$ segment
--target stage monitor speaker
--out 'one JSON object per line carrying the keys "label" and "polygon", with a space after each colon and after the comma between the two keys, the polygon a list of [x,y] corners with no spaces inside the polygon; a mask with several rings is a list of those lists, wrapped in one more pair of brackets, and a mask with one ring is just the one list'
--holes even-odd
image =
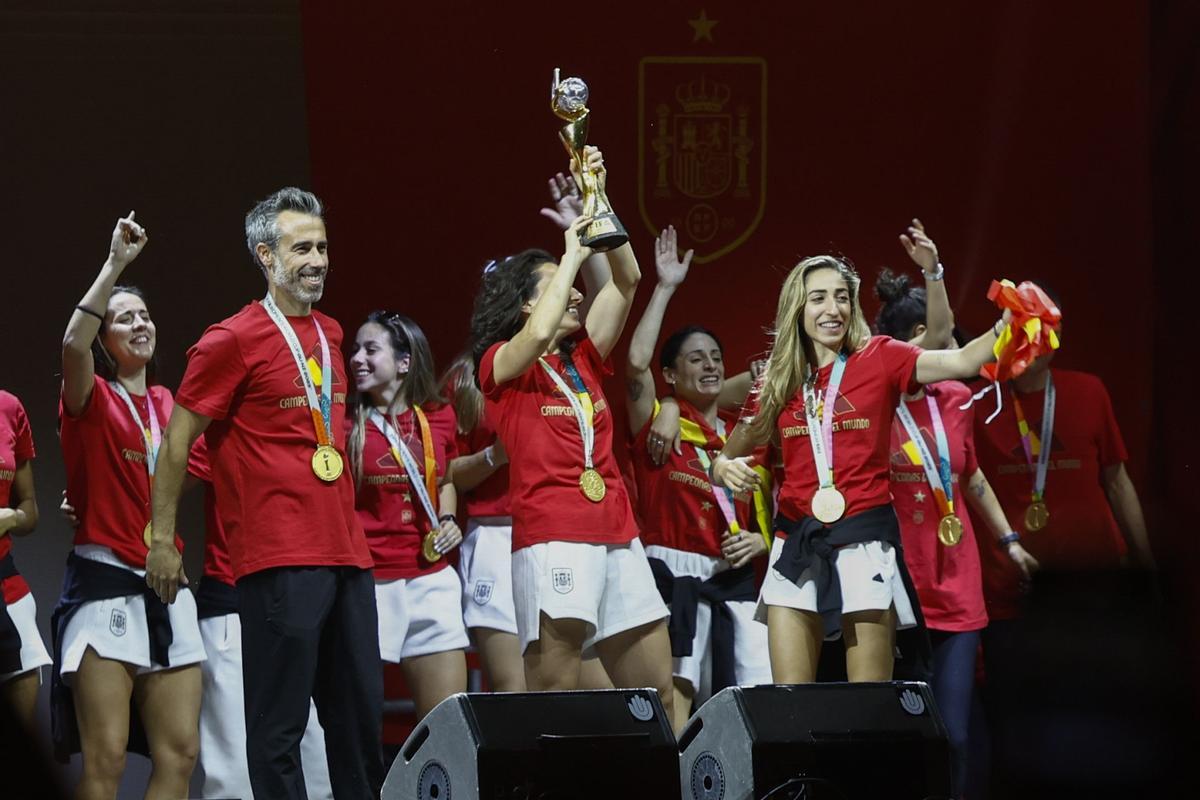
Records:
{"label": "stage monitor speaker", "polygon": [[582,798],[673,800],[680,798],[678,748],[656,692],[649,690],[565,691],[561,692],[453,695],[433,709],[407,739],[389,772],[382,791],[382,800],[562,800]]}
{"label": "stage monitor speaker", "polygon": [[726,688],[706,702],[690,720],[679,738],[681,783],[684,800],[876,800],[939,800],[950,797],[950,763],[947,735],[926,683],[893,682],[787,685]]}

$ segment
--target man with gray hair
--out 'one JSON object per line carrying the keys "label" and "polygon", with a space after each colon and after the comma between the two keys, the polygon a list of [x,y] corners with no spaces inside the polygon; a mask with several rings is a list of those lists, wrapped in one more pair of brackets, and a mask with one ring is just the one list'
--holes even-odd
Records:
{"label": "man with gray hair", "polygon": [[267,279],[267,296],[208,329],[189,352],[189,361],[159,453],[153,495],[153,534],[147,561],[147,583],[168,603],[186,580],[172,534],[190,446],[206,430],[218,513],[227,532],[241,620],[248,759],[251,783],[257,798],[305,798],[299,752],[312,697],[325,731],[331,785],[337,798],[378,798],[384,775],[381,751],[382,681],[371,556],[354,508],[354,486],[343,466],[346,374],[341,348],[342,330],[335,320],[311,308],[322,296],[329,265],[321,202],[312,194],[289,186],[257,204],[246,217],[247,244],[252,258]]}

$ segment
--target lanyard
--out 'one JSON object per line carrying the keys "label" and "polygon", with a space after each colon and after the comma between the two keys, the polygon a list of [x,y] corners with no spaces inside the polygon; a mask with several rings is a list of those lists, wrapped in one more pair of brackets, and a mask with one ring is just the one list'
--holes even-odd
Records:
{"label": "lanyard", "polygon": [[571,405],[578,424],[583,442],[584,465],[586,470],[592,470],[595,433],[594,422],[594,407],[587,389],[574,365],[569,358],[562,356],[564,366],[576,387],[577,392],[573,392],[559,374],[542,357],[537,360],[554,382],[559,390],[564,394]]}
{"label": "lanyard", "polygon": [[[733,493],[728,487],[719,487],[711,483],[712,466],[710,458],[704,444],[706,440],[702,437],[699,442],[690,436],[683,437],[692,444],[698,459],[706,472],[710,477],[710,487],[717,505],[726,521],[730,535],[735,535],[741,532],[741,527],[737,520]],[[722,420],[717,419],[717,435],[725,442]],[[687,420],[694,427],[698,429],[698,425]],[[685,421],[681,419],[681,431]]]}
{"label": "lanyard", "polygon": [[434,453],[431,431],[426,417],[418,405],[412,408],[420,426],[425,466],[424,473],[420,470],[415,458],[398,433],[393,419],[390,423],[378,410],[372,409],[370,416],[371,421],[387,439],[392,456],[406,472],[424,510],[432,525],[437,527],[439,523],[436,505],[437,488],[436,457]]}
{"label": "lanyard", "polygon": [[152,494],[156,465],[157,454],[161,443],[161,428],[153,402],[148,388],[146,393],[149,421],[148,428],[142,421],[135,405],[129,393],[123,385],[114,380],[109,382],[110,387],[122,399],[139,430],[142,432],[150,487]]}
{"label": "lanyard", "polygon": [[1032,469],[1036,457],[1036,468],[1032,496],[1034,503],[1043,500],[1053,433],[1055,408],[1056,390],[1054,386],[1051,373],[1047,372],[1043,409],[1043,414],[1040,440],[1035,438],[1032,434],[1016,391],[1012,391],[1014,408],[1023,447],[1027,463]]}
{"label": "lanyard", "polygon": [[949,446],[939,408],[934,398],[926,392],[926,398],[935,434],[936,444],[938,452],[935,460],[911,413],[903,401],[898,405],[896,412],[909,436],[911,442],[917,449],[917,458],[913,459],[911,452],[909,458],[922,466],[938,505],[940,513],[944,516],[954,513],[954,502],[952,482],[952,471]]}
{"label": "lanyard", "polygon": [[328,343],[321,326],[315,317],[312,318],[321,346],[322,365],[321,370],[321,394],[318,396],[312,375],[308,366],[308,361],[293,329],[268,292],[261,304],[283,336],[299,371],[305,390],[308,404],[312,417],[318,445],[329,446],[333,443],[331,418],[332,402],[332,388],[331,361]]}
{"label": "lanyard", "polygon": [[836,400],[847,362],[847,356],[843,353],[839,353],[833,366],[823,402],[817,407],[815,385],[805,384],[804,389],[805,406],[810,442],[821,488],[830,488],[834,486],[833,471],[833,447],[832,428]]}

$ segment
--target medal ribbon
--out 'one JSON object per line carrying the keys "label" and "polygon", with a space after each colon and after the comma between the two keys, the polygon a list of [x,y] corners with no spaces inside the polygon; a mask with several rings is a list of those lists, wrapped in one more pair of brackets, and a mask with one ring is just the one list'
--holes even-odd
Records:
{"label": "medal ribbon", "polygon": [[815,385],[804,385],[805,411],[808,424],[809,437],[819,480],[820,488],[830,488],[834,486],[833,468],[833,449],[832,428],[836,400],[847,362],[847,356],[843,353],[839,353],[833,366],[823,402],[820,407],[816,408],[816,392]]}
{"label": "medal ribbon", "polygon": [[149,421],[148,427],[144,424],[130,395],[123,385],[114,380],[108,383],[114,391],[124,402],[138,428],[142,432],[150,489],[152,495],[153,489],[157,455],[161,442],[161,428],[153,402],[148,388],[146,393]]}
{"label": "medal ribbon", "polygon": [[934,429],[938,454],[935,460],[913,416],[903,401],[898,405],[896,412],[909,436],[909,444],[916,448],[915,453],[904,447],[912,463],[922,466],[935,498],[941,516],[954,515],[954,503],[949,445],[940,413],[936,401],[927,392],[926,397]]}
{"label": "medal ribbon", "polygon": [[317,332],[321,347],[322,364],[321,371],[321,393],[318,397],[313,377],[308,367],[308,363],[295,332],[268,292],[261,304],[283,336],[298,368],[305,389],[307,401],[312,417],[318,446],[333,446],[331,417],[332,403],[332,387],[331,360],[328,344],[320,323],[312,316],[312,320]]}
{"label": "medal ribbon", "polygon": [[371,421],[387,439],[392,456],[410,478],[409,482],[415,491],[424,510],[431,523],[435,528],[440,525],[437,508],[437,488],[436,457],[434,453],[431,431],[426,417],[419,406],[413,406],[413,411],[420,425],[425,467],[424,474],[420,470],[415,458],[399,434],[395,419],[388,420],[377,409],[372,409],[370,416]]}
{"label": "medal ribbon", "polygon": [[569,358],[561,356],[564,366],[576,387],[577,393],[572,391],[560,375],[542,358],[537,359],[539,363],[571,404],[579,427],[583,443],[585,469],[589,470],[593,469],[593,455],[595,431],[594,424],[594,408],[590,395],[577,370]]}
{"label": "medal ribbon", "polygon": [[1036,457],[1036,467],[1032,495],[1032,502],[1039,502],[1043,500],[1053,433],[1056,393],[1051,374],[1047,372],[1043,409],[1043,414],[1040,440],[1033,436],[1025,416],[1017,393],[1014,388],[1012,393],[1014,409],[1028,466],[1033,470]]}

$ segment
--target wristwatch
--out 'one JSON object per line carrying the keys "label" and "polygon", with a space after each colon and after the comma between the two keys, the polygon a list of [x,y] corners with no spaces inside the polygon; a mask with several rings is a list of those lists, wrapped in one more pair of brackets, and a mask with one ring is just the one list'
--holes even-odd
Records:
{"label": "wristwatch", "polygon": [[1006,547],[1012,544],[1020,541],[1020,537],[1018,533],[1014,531],[1010,531],[1009,533],[1002,536],[998,539],[998,542],[1001,546]]}
{"label": "wristwatch", "polygon": [[944,268],[941,262],[939,261],[936,266],[936,272],[932,273],[926,272],[923,269],[922,272],[926,280],[935,281],[941,281],[944,276]]}

